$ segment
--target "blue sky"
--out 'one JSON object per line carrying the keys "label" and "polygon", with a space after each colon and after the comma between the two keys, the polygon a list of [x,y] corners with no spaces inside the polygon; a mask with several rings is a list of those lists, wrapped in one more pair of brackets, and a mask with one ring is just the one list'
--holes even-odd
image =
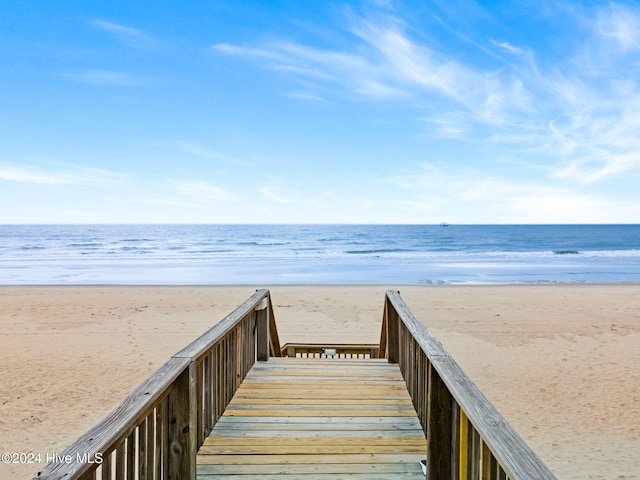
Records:
{"label": "blue sky", "polygon": [[640,223],[640,3],[532,1],[477,2],[466,0],[333,2],[329,1],[84,2],[36,0],[0,3],[0,223],[442,223]]}

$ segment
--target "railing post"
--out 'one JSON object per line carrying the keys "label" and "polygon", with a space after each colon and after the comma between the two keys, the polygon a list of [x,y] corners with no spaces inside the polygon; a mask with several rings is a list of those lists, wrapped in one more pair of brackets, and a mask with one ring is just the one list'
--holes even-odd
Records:
{"label": "railing post", "polygon": [[399,327],[398,323],[399,319],[398,314],[387,295],[385,302],[386,333],[387,358],[389,363],[398,363],[399,354],[399,335],[398,337]]}
{"label": "railing post", "polygon": [[257,346],[256,355],[258,361],[267,361],[269,358],[269,304],[268,297],[266,297],[255,307],[256,317],[256,327],[257,331],[256,340]]}
{"label": "railing post", "polygon": [[434,479],[452,479],[452,432],[453,398],[440,376],[431,363],[429,363],[428,385],[427,424],[427,435],[428,439],[427,446],[427,478]]}
{"label": "railing post", "polygon": [[173,388],[168,397],[168,443],[169,465],[168,480],[196,480],[196,465],[197,443],[196,437],[197,429],[197,401],[196,378],[196,364],[192,361],[184,371],[176,380]]}

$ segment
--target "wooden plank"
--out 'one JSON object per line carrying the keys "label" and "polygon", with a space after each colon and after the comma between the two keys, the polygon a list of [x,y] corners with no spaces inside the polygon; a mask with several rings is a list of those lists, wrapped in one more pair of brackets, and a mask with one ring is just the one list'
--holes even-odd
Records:
{"label": "wooden plank", "polygon": [[269,382],[274,381],[286,384],[321,382],[334,383],[345,383],[365,381],[374,382],[401,382],[402,378],[394,374],[366,374],[354,372],[352,373],[344,373],[340,374],[327,372],[303,372],[299,371],[285,375],[278,372],[263,373],[258,375],[254,374],[246,378],[244,383],[248,384]]}
{"label": "wooden plank", "polygon": [[163,401],[155,410],[155,438],[154,447],[155,445],[154,454],[154,477],[159,480],[162,478],[162,459],[163,451],[162,447],[163,437],[164,421],[166,417],[166,401]]}
{"label": "wooden plank", "polygon": [[354,378],[361,380],[392,381],[402,381],[404,380],[399,371],[391,371],[387,369],[377,368],[369,370],[364,370],[361,367],[341,370],[327,368],[323,369],[288,368],[285,370],[279,369],[255,371],[251,370],[247,376],[246,381],[263,380],[270,376],[269,380],[284,381],[305,379],[322,381],[324,380],[340,382],[348,381]]}
{"label": "wooden plank", "polygon": [[[341,354],[367,355],[367,357],[360,356],[358,357],[345,357],[348,358],[377,358],[379,351],[379,344],[354,344],[326,343],[303,343],[289,342],[281,347],[289,351],[289,349],[294,349],[296,353],[320,353],[324,355],[317,358],[328,358],[335,359],[344,357],[337,357]],[[336,349],[336,356],[326,356],[323,352],[324,349]],[[296,359],[301,357],[292,357]],[[368,355],[374,355],[371,357]]]}
{"label": "wooden plank", "polygon": [[[245,398],[263,399],[267,398],[278,399],[320,399],[327,398],[327,392],[323,390],[317,390],[309,391],[301,390],[293,392],[281,391],[277,391],[273,392],[268,390],[254,391],[256,390],[246,390],[238,394]],[[367,393],[366,389],[351,392],[348,399],[370,399],[403,400],[409,398],[401,392],[382,392],[378,393],[374,392]]]}
{"label": "wooden plank", "polygon": [[103,460],[101,467],[101,480],[112,480],[112,452],[104,455]]}
{"label": "wooden plank", "polygon": [[281,357],[281,348],[274,314],[272,301],[269,292],[267,291],[269,325],[269,334],[270,356],[273,357]]}
{"label": "wooden plank", "polygon": [[187,479],[195,477],[195,464],[194,459],[197,450],[196,439],[197,432],[196,421],[197,417],[196,386],[196,364],[192,361],[189,366],[177,379],[174,387],[168,395],[168,445],[169,463],[168,478]]}
{"label": "wooden plank", "polygon": [[[353,473],[351,474],[331,474],[331,478],[337,480],[347,479],[352,480],[390,480],[389,474],[373,474],[369,473],[359,474]],[[236,477],[239,480],[282,480],[282,474],[271,474],[256,473],[255,475],[245,474]],[[424,480],[425,476],[421,472],[417,473],[393,473],[393,480]],[[304,474],[304,480],[327,480],[327,473],[323,473],[316,474]],[[198,480],[214,480],[219,477],[217,474],[211,475],[202,474],[198,476]]]}
{"label": "wooden plank", "polygon": [[289,357],[287,358],[270,358],[268,362],[257,364],[253,366],[252,370],[256,372],[278,370],[286,371],[295,369],[304,370],[314,370],[329,369],[337,371],[344,371],[355,370],[366,371],[370,370],[375,371],[382,370],[391,372],[396,370],[393,369],[394,365],[382,359],[338,359],[339,361],[335,359],[317,358],[312,363],[306,359]]}
{"label": "wooden plank", "polygon": [[463,409],[458,409],[459,413],[459,453],[458,457],[459,461],[459,478],[462,480],[467,480],[468,462],[468,454],[469,456],[468,447],[469,444],[468,439],[468,421]]}
{"label": "wooden plank", "polygon": [[407,398],[405,384],[401,381],[388,381],[382,382],[357,380],[352,383],[345,381],[340,382],[336,381],[326,381],[320,380],[316,381],[280,382],[277,379],[270,382],[254,382],[249,381],[245,383],[243,391],[258,391],[264,389],[283,392],[289,391],[294,392],[301,389],[313,391],[323,391],[329,395],[334,395],[347,396],[353,391],[357,392],[369,389],[376,391],[402,393],[405,398]]}
{"label": "wooden plank", "polygon": [[258,394],[265,392],[276,394],[293,396],[303,394],[309,395],[310,393],[317,394],[321,393],[326,397],[347,397],[360,396],[364,393],[374,393],[378,395],[395,395],[404,398],[408,398],[406,394],[406,389],[402,384],[398,385],[380,386],[367,386],[355,385],[340,387],[325,385],[318,385],[312,383],[308,385],[300,385],[296,388],[262,385],[264,386],[247,385],[243,392],[245,394],[249,393]]}
{"label": "wooden plank", "polygon": [[[390,366],[394,366],[383,359],[359,358],[325,358],[319,357],[315,358],[287,357],[276,359],[270,358],[268,362],[277,361],[276,366],[284,366],[288,368],[296,367],[305,368],[317,368],[325,366],[329,368],[334,367],[337,369],[341,369],[344,367],[343,363],[351,367],[366,367],[368,362],[372,362],[371,365],[377,367],[385,365]],[[306,365],[302,362],[308,362],[313,360],[313,365]]]}
{"label": "wooden plank", "polygon": [[[346,405],[323,405],[313,404],[309,405],[285,404],[247,404],[238,403],[230,405],[227,410],[233,415],[240,411],[269,411],[286,412],[284,416],[299,416],[303,415],[316,416],[320,415],[325,416],[336,416],[318,412],[335,411],[340,412],[356,412],[354,415],[371,416],[370,411],[383,412],[377,416],[397,416],[399,412],[405,413],[411,416],[415,415],[415,411],[411,405],[398,405],[394,404],[376,405],[375,404],[367,405],[350,404]],[[343,413],[338,416],[346,416]]]}
{"label": "wooden plank", "polygon": [[248,378],[243,382],[246,387],[252,389],[264,388],[275,389],[289,389],[303,387],[328,388],[341,388],[346,385],[351,386],[353,385],[359,388],[374,388],[381,387],[387,389],[399,389],[402,391],[406,390],[406,386],[402,378],[394,379],[386,379],[378,380],[367,378],[358,379],[357,377],[352,379],[342,378],[329,379],[317,378],[295,379],[274,377],[270,379],[262,379]]}
{"label": "wooden plank", "polygon": [[126,476],[127,480],[134,480],[136,476],[135,466],[136,450],[136,436],[134,430],[128,437],[126,443],[127,456],[126,461]]}
{"label": "wooden plank", "polygon": [[345,436],[354,435],[354,432],[360,431],[364,435],[369,435],[376,434],[382,437],[387,436],[389,432],[397,432],[397,435],[410,433],[412,435],[416,435],[420,432],[419,428],[412,424],[396,425],[392,423],[360,423],[341,424],[338,430],[334,424],[306,423],[294,423],[290,422],[286,423],[261,423],[257,422],[252,424],[231,424],[218,429],[211,435],[241,436],[245,431],[248,436],[257,436],[268,435],[264,432],[285,432],[289,435],[299,437],[305,435],[306,431],[311,436],[316,435],[321,435],[326,432],[337,431],[336,435],[341,433]]}
{"label": "wooden plank", "polygon": [[137,476],[138,480],[147,480],[147,458],[148,454],[147,443],[147,426],[148,418],[146,418],[140,425],[138,429],[138,471]]}
{"label": "wooden plank", "polygon": [[330,475],[341,474],[345,475],[354,474],[375,474],[386,475],[387,479],[394,478],[396,474],[419,473],[424,478],[419,464],[415,463],[357,464],[338,464],[324,463],[322,464],[287,464],[255,465],[198,465],[198,479],[202,475],[211,475],[217,473],[224,475],[244,475],[260,473],[267,475],[300,475],[319,474]]}
{"label": "wooden plank", "polygon": [[337,464],[356,464],[360,463],[367,464],[404,463],[417,463],[424,458],[424,454],[413,454],[409,453],[399,454],[379,453],[381,454],[347,454],[343,455],[329,454],[325,455],[321,454],[317,455],[300,454],[290,455],[198,455],[198,464],[203,465],[232,465],[236,464],[247,465],[300,464],[320,464],[324,463]]}
{"label": "wooden plank", "polygon": [[396,309],[393,307],[388,294],[385,300],[385,310],[384,314],[386,319],[386,355],[389,363],[397,363],[399,358],[399,350],[398,352],[399,344],[399,318]]}
{"label": "wooden plank", "polygon": [[[155,431],[155,413],[151,412],[147,417],[146,424],[146,464],[145,468],[146,474],[146,479],[150,480],[154,480],[154,455],[155,451],[154,446],[154,442],[156,434]],[[140,478],[143,480],[143,477]]]}
{"label": "wooden plank", "polygon": [[280,363],[275,365],[271,364],[272,358],[269,362],[259,364],[251,369],[251,375],[271,374],[277,374],[286,375],[290,372],[311,373],[317,373],[342,374],[349,375],[353,373],[360,373],[364,375],[387,374],[402,378],[398,371],[393,369],[394,364],[377,364],[368,366],[352,363],[348,365],[338,365],[338,362],[326,363],[321,363],[317,359],[318,365],[306,365],[302,364],[294,366]]}
{"label": "wooden plank", "polygon": [[125,442],[123,442],[115,449],[115,480],[125,480],[126,466],[126,455]]}
{"label": "wooden plank", "polygon": [[210,402],[205,402],[206,392],[207,388],[204,371],[205,369],[204,365],[208,356],[208,355],[196,364],[196,388],[197,396],[196,394],[197,408],[197,433],[196,437],[199,444],[209,432],[205,432],[206,416],[205,405],[210,405]]}
{"label": "wooden plank", "polygon": [[360,438],[367,435],[371,438],[383,440],[391,440],[401,438],[418,438],[415,436],[422,433],[414,428],[405,428],[397,429],[390,426],[381,428],[366,424],[360,425],[351,425],[344,427],[337,431],[333,428],[319,428],[319,426],[304,426],[298,425],[289,425],[283,428],[267,427],[263,426],[239,429],[240,428],[222,428],[217,430],[215,434],[217,438],[234,438],[232,439],[243,438],[249,439],[258,438],[266,438],[270,439],[279,438],[295,438],[299,439],[312,438],[331,438],[335,440],[340,440],[344,439],[348,441],[354,438]]}
{"label": "wooden plank", "polygon": [[214,424],[214,416],[215,402],[213,397],[214,393],[214,380],[212,359],[214,354],[212,350],[205,358],[202,363],[203,377],[203,408],[202,413],[203,417],[202,422],[202,430],[203,438],[209,434]]}
{"label": "wooden plank", "polygon": [[[225,455],[232,456],[239,455],[243,456],[250,455],[280,455],[284,456],[301,455],[336,455],[359,454],[373,455],[378,454],[388,454],[391,450],[395,454],[415,454],[421,447],[426,448],[426,443],[423,445],[374,445],[366,444],[360,445],[346,444],[340,445],[326,444],[331,441],[325,441],[324,445],[313,444],[309,445],[304,444],[294,445],[275,445],[270,442],[260,445],[203,445],[200,449],[199,456],[216,455]],[[418,454],[424,458],[424,453]]]}
{"label": "wooden plank", "polygon": [[350,398],[271,398],[267,397],[261,398],[256,398],[240,394],[236,394],[230,403],[229,407],[236,405],[362,405],[399,405],[412,406],[411,400],[407,398],[388,399],[384,398],[375,399],[367,398],[356,399]]}
{"label": "wooden plank", "polygon": [[269,358],[270,343],[269,328],[269,318],[268,299],[264,298],[264,305],[261,304],[256,307],[256,322],[257,338],[256,342],[257,346],[256,351],[256,360],[262,362],[267,361]]}
{"label": "wooden plank", "polygon": [[97,477],[96,470],[97,466],[93,465],[91,470],[85,472],[82,476],[77,479],[80,480],[96,480],[96,475]]}
{"label": "wooden plank", "polygon": [[[198,452],[198,479],[213,480],[222,476],[242,475],[243,480],[288,474],[309,480],[329,476],[335,478],[424,478],[419,461],[425,457],[427,445],[421,426],[397,366],[370,360],[354,362],[336,358],[320,366],[317,359],[278,359],[276,368],[271,359],[266,363],[256,363]],[[389,465],[398,466],[401,470],[384,470]],[[328,465],[329,470],[323,470],[321,465]]]}
{"label": "wooden plank", "polygon": [[420,423],[416,416],[396,417],[361,417],[357,416],[351,417],[307,416],[304,417],[286,416],[275,415],[277,416],[252,417],[248,416],[244,417],[236,416],[232,417],[225,414],[219,421],[214,430],[220,425],[224,425],[230,423],[238,424],[242,422],[252,424],[263,422],[276,424],[285,423],[326,424],[324,425],[335,424],[342,426],[349,423],[360,424],[369,423],[375,425],[389,424],[399,426],[403,424],[408,425],[420,429]]}
{"label": "wooden plank", "polygon": [[[308,421],[306,417],[290,417],[284,421],[264,421],[259,417],[234,417],[234,419],[241,420],[251,420],[248,422],[226,422],[222,425],[217,425],[210,435],[215,436],[219,430],[233,430],[248,431],[248,432],[261,430],[266,431],[275,430],[292,431],[296,430],[321,431],[337,430],[336,426],[336,422],[320,422]],[[408,431],[421,432],[419,422],[409,423],[401,423],[396,421],[406,419],[410,417],[387,417],[390,421],[385,422],[363,421],[366,420],[372,420],[372,417],[367,417],[360,420],[339,423],[339,431],[349,431],[353,430],[372,431],[379,431],[380,435],[384,435],[386,431],[390,430],[395,431]],[[351,420],[345,416],[342,420]]]}
{"label": "wooden plank", "polygon": [[429,375],[428,396],[427,429],[429,440],[427,454],[427,478],[451,478],[452,472],[451,454],[452,450],[452,416],[453,400],[449,391],[433,368],[429,366],[430,370]]}
{"label": "wooden plank", "polygon": [[379,343],[378,358],[387,358],[387,309],[383,307],[382,321],[380,338]]}
{"label": "wooden plank", "polygon": [[[357,416],[362,417],[379,417],[383,416],[390,417],[415,417],[415,411],[397,410],[288,410],[286,417],[293,417],[323,416],[332,417],[353,417]],[[250,417],[263,416],[269,417],[278,415],[278,410],[243,410],[227,409],[224,415],[233,416],[248,416]]]}
{"label": "wooden plank", "polygon": [[239,394],[236,402],[230,402],[228,406],[241,402],[243,398],[264,399],[287,399],[291,400],[300,399],[311,399],[316,400],[320,399],[347,400],[356,400],[360,399],[365,400],[385,400],[394,401],[410,399],[401,390],[395,389],[379,389],[373,393],[370,389],[364,389],[353,387],[349,394],[323,389],[299,389],[291,390],[269,389],[261,389],[257,390],[248,388]]}
{"label": "wooden plank", "polygon": [[333,439],[321,438],[299,438],[290,436],[285,438],[272,438],[257,436],[250,438],[234,438],[208,437],[204,442],[203,447],[212,446],[221,446],[225,447],[230,446],[253,445],[263,445],[268,442],[270,446],[324,446],[328,444],[335,446],[368,445],[375,446],[403,445],[404,446],[408,445],[421,447],[426,445],[426,440],[423,435],[419,437],[415,436],[400,438],[386,438],[358,436],[354,435],[347,438],[337,438]]}
{"label": "wooden plank", "polygon": [[[402,416],[406,415],[411,416],[415,416],[415,411],[411,405],[396,405],[392,404],[380,405],[370,404],[372,405],[336,405],[306,404],[308,405],[284,404],[245,404],[237,403],[231,405],[227,410],[228,414],[232,416],[318,416],[326,417],[331,416]],[[289,412],[286,415],[282,412]]]}

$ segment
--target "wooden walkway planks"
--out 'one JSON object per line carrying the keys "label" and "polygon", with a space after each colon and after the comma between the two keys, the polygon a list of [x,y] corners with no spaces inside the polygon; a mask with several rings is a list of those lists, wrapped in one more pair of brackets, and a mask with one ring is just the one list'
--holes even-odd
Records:
{"label": "wooden walkway planks", "polygon": [[424,479],[419,462],[426,454],[426,441],[398,366],[383,359],[340,359],[270,358],[268,362],[258,362],[253,367],[200,450],[197,459],[197,480],[216,480],[227,478],[239,480],[268,479],[285,475],[287,479],[313,480],[329,476],[333,479]]}

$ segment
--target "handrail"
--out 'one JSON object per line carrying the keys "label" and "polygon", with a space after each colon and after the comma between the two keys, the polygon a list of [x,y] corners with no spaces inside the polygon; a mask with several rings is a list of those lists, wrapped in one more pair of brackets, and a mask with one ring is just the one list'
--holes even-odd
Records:
{"label": "handrail", "polygon": [[362,359],[367,358],[379,358],[379,346],[376,344],[338,344],[316,343],[297,343],[291,342],[281,346],[281,352],[282,356],[291,357],[318,358],[358,358]]}
{"label": "handrail", "polygon": [[195,479],[195,464],[196,452],[226,408],[233,395],[256,360],[267,360],[270,350],[280,351],[269,291],[262,288],[204,334],[174,355],[99,422],[59,455],[38,474],[37,480],[95,480],[99,478],[111,480],[114,474],[116,479]]}
{"label": "handrail", "polygon": [[555,480],[556,478],[469,378],[443,347],[409,309],[398,292],[389,290],[386,294],[380,347],[390,363],[398,363],[427,438],[427,479],[465,479]]}

